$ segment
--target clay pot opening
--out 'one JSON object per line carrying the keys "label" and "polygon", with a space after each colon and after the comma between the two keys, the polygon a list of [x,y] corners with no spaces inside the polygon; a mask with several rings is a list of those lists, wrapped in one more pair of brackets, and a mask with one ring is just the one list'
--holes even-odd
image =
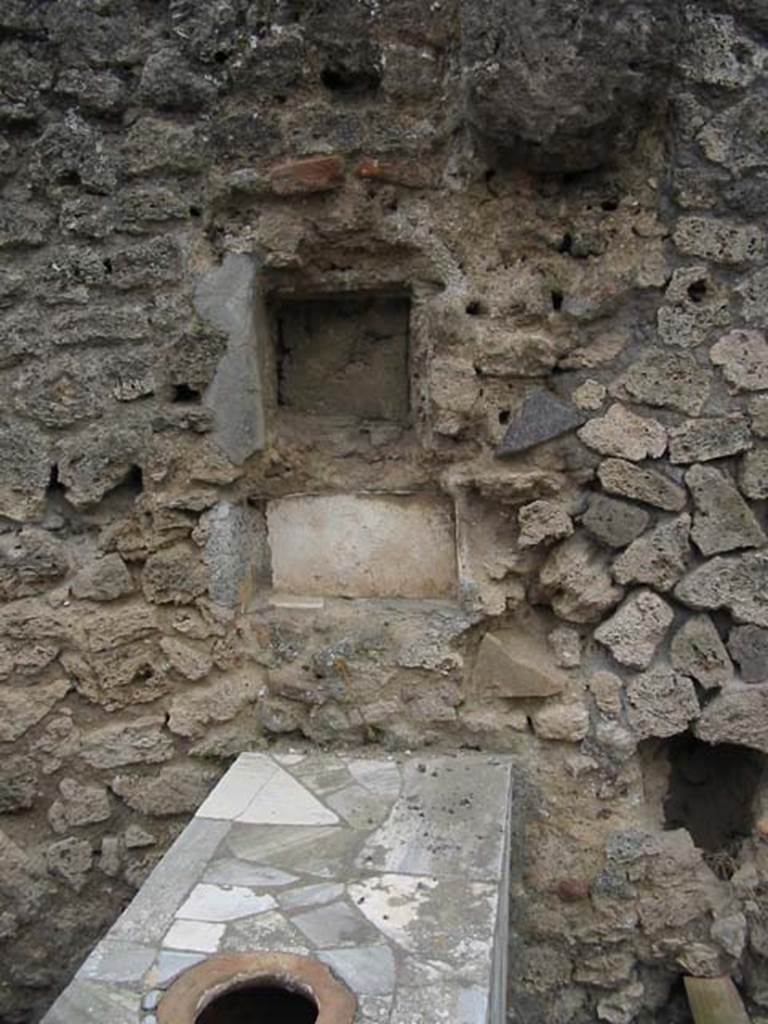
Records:
{"label": "clay pot opening", "polygon": [[158,1024],[353,1024],[357,1000],[351,991],[332,974],[326,965],[313,958],[286,953],[261,951],[261,952],[215,955],[180,975],[161,999],[157,1009]]}
{"label": "clay pot opening", "polygon": [[311,997],[278,981],[267,978],[259,981],[233,987],[212,1000],[196,1018],[195,1024],[253,1024],[260,1021],[274,1021],[280,1024],[315,1024],[318,1016],[318,1006]]}

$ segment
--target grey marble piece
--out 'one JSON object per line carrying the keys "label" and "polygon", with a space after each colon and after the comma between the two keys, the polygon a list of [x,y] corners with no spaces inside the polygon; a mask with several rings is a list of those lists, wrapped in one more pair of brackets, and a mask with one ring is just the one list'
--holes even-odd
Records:
{"label": "grey marble piece", "polygon": [[509,762],[489,755],[368,757],[361,754],[252,754],[241,755],[149,878],[129,908],[84,964],[75,980],[50,1011],[42,1024],[142,1024],[158,1003],[157,991],[167,988],[179,974],[215,953],[265,949],[318,957],[348,986],[358,998],[357,1024],[503,1024],[504,1018],[511,782]]}
{"label": "grey marble piece", "polygon": [[211,822],[193,819],[151,874],[130,905],[109,933],[111,938],[123,938],[145,944],[159,943],[172,921],[177,909],[200,876],[219,844],[231,827],[229,822]]}
{"label": "grey marble piece", "polygon": [[95,948],[78,972],[77,977],[108,982],[140,982],[153,962],[156,954],[152,947],[137,945],[107,938]]}
{"label": "grey marble piece", "polygon": [[[470,764],[459,758],[429,758],[404,765],[402,797],[397,800],[386,822],[369,836],[358,857],[357,866],[365,871],[386,871],[454,878],[495,879],[500,878],[505,844],[505,827],[510,796],[509,767],[500,763]],[[506,780],[499,779],[506,773]]]}

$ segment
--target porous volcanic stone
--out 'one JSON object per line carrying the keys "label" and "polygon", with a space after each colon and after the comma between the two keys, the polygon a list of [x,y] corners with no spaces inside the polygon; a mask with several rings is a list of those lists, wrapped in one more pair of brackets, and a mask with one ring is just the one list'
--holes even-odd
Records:
{"label": "porous volcanic stone", "polygon": [[690,572],[677,584],[674,592],[677,599],[688,606],[698,610],[712,610],[723,608],[729,609],[736,619],[743,622],[768,627],[768,604],[765,597],[768,592],[768,552],[748,552],[742,554],[726,556],[716,556]]}
{"label": "porous volcanic stone", "polygon": [[722,690],[707,706],[693,727],[694,735],[708,743],[730,743],[746,746],[768,754],[768,685],[734,686]]}
{"label": "porous volcanic stone", "polygon": [[728,649],[739,666],[741,676],[744,681],[750,683],[761,683],[768,680],[768,629],[752,625],[733,627],[728,638]]}
{"label": "porous volcanic stone", "polygon": [[624,375],[623,384],[627,392],[637,400],[655,407],[666,407],[692,415],[699,415],[710,393],[712,373],[699,365],[694,357],[686,353],[651,350],[643,353]]}
{"label": "porous volcanic stone", "polygon": [[611,154],[630,149],[641,126],[646,122],[654,98],[664,91],[679,24],[674,6],[643,0],[624,9],[604,0],[549,0],[533,5],[523,0],[461,0],[461,55],[470,119],[480,133],[511,153],[517,161],[537,169],[561,172],[588,169],[602,164]]}
{"label": "porous volcanic stone", "polygon": [[672,665],[676,671],[693,678],[706,688],[720,687],[733,679],[734,673],[733,665],[726,649],[714,625],[708,615],[696,615],[687,621],[675,634],[670,644],[670,654]]}
{"label": "porous volcanic stone", "polygon": [[529,547],[562,539],[569,536],[573,533],[573,524],[567,511],[563,505],[544,500],[537,500],[521,508],[518,514],[518,520],[520,528],[518,542],[521,547]]}
{"label": "porous volcanic stone", "polygon": [[582,534],[576,534],[553,549],[540,571],[540,584],[543,595],[549,598],[556,613],[565,620],[578,623],[591,622],[600,618],[622,598],[623,590],[614,583],[608,571],[604,552]]}
{"label": "porous volcanic stone", "polygon": [[752,499],[760,500],[768,498],[768,446],[760,445],[743,455],[739,471],[739,485],[743,494]]}
{"label": "porous volcanic stone", "polygon": [[713,364],[721,367],[723,375],[728,383],[737,391],[756,391],[768,389],[768,344],[762,331],[752,330],[733,330],[722,336],[710,349],[710,359]]}
{"label": "porous volcanic stone", "polygon": [[726,417],[706,418],[687,421],[678,427],[669,430],[669,458],[672,463],[679,464],[708,461],[725,457],[748,449],[752,444],[750,432],[745,418],[740,415]]}
{"label": "porous volcanic stone", "polygon": [[591,419],[578,431],[578,435],[584,444],[604,455],[614,456],[634,461],[660,457],[666,449],[666,430],[655,420],[638,416],[619,403],[614,403],[603,417]]}
{"label": "porous volcanic stone", "polygon": [[673,619],[672,609],[661,597],[649,590],[644,589],[633,593],[625,600],[615,613],[595,630],[595,639],[606,647],[619,663],[635,668],[645,668],[649,666],[661,641]]}
{"label": "porous volcanic stone", "polygon": [[558,399],[550,392],[544,389],[539,389],[527,398],[507,429],[496,453],[499,457],[510,456],[552,439],[574,429],[584,423],[585,417],[583,413]]}
{"label": "porous volcanic stone", "polygon": [[640,467],[624,460],[610,458],[602,462],[598,470],[598,478],[606,491],[636,500],[669,511],[681,511],[687,502],[684,489],[658,471]]}
{"label": "porous volcanic stone", "polygon": [[588,507],[581,520],[582,524],[595,538],[612,547],[617,548],[625,547],[646,529],[650,521],[650,515],[646,510],[622,501],[600,494],[590,496]]}
{"label": "porous volcanic stone", "polygon": [[693,682],[687,677],[675,672],[668,665],[658,665],[628,680],[626,687],[629,724],[639,739],[650,737],[668,737],[687,730],[690,721],[698,717],[700,710]]}
{"label": "porous volcanic stone", "polygon": [[639,583],[646,584],[662,591],[667,591],[677,582],[686,570],[691,551],[688,539],[691,518],[685,514],[670,521],[661,523],[637,539],[617,558],[612,567],[613,576],[620,584]]}
{"label": "porous volcanic stone", "polygon": [[766,537],[753,512],[730,479],[716,467],[695,465],[685,474],[685,481],[693,496],[695,510],[691,538],[705,556],[740,548],[759,547],[766,543]]}

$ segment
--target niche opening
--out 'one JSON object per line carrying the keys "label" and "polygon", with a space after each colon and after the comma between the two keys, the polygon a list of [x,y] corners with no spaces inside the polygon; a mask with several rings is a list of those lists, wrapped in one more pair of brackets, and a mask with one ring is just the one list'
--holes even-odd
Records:
{"label": "niche opening", "polygon": [[318,1008],[313,1000],[302,993],[272,984],[254,985],[229,990],[209,1003],[196,1019],[195,1024],[254,1024],[258,1021],[278,1021],[282,1024],[314,1024],[318,1016]]}
{"label": "niche opening", "polygon": [[404,296],[363,295],[339,295],[316,298],[282,300],[275,306],[277,406],[294,412],[316,416],[339,416],[361,420],[385,420],[405,425],[410,419],[409,356],[409,299]]}
{"label": "niche opening", "polygon": [[756,799],[765,768],[765,758],[758,752],[749,748],[730,744],[707,744],[687,732],[664,741],[661,752],[665,754],[668,767],[667,788],[662,803],[665,829],[685,828],[690,834],[696,846],[705,852],[705,857],[716,872],[729,878],[733,871],[740,844],[753,830]]}

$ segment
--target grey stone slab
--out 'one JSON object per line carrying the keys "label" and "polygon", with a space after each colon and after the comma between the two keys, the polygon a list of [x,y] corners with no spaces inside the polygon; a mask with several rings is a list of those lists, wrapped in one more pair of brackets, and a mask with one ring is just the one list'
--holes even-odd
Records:
{"label": "grey stone slab", "polygon": [[140,994],[118,988],[114,985],[87,980],[75,980],[58,999],[40,1024],[114,1024],[136,1024],[139,1016]]}
{"label": "grey stone slab", "polygon": [[327,882],[302,886],[276,894],[277,901],[283,909],[292,910],[304,907],[323,905],[337,900],[343,896],[345,890],[343,883]]}
{"label": "grey stone slab", "polygon": [[342,827],[278,826],[249,826],[234,824],[227,840],[228,849],[238,858],[323,878],[344,877],[351,872],[356,857],[365,839],[365,833]]}
{"label": "grey stone slab", "polygon": [[251,255],[228,253],[220,267],[213,270],[198,283],[194,299],[196,310],[203,319],[228,335],[227,349],[204,396],[204,404],[215,413],[214,439],[233,462],[239,464],[265,445],[265,423],[260,362],[257,340],[266,341],[269,329],[257,316],[257,263]]}
{"label": "grey stone slab", "polygon": [[392,949],[387,945],[376,945],[324,950],[318,953],[318,958],[327,964],[339,978],[347,984],[357,995],[387,995],[393,993],[396,985],[396,964]]}
{"label": "grey stone slab", "polygon": [[279,950],[304,955],[310,952],[310,945],[305,937],[283,914],[275,911],[268,912],[233,922],[228,926],[219,947],[220,951],[241,951],[251,949]]}
{"label": "grey stone slab", "polygon": [[339,901],[292,915],[291,920],[304,934],[316,949],[347,946],[358,946],[373,943],[381,938],[375,926],[359,911],[343,902]]}
{"label": "grey stone slab", "polygon": [[392,1016],[392,1020],[398,1024],[449,1024],[484,1024],[488,1019],[488,993],[478,986],[464,986],[450,982],[416,989],[402,988],[396,992]]}
{"label": "grey stone slab", "polygon": [[498,887],[492,883],[465,882],[463,886],[457,886],[455,879],[439,880],[423,876],[383,874],[353,882],[348,887],[350,897],[359,910],[385,938],[418,959],[437,960],[451,965],[456,980],[474,984],[486,984],[490,982],[498,902]]}
{"label": "grey stone slab", "polygon": [[153,947],[122,942],[107,938],[96,947],[77,973],[76,978],[122,983],[129,982],[140,982],[155,959],[156,952]]}
{"label": "grey stone slab", "polygon": [[206,954],[187,951],[167,950],[161,950],[158,955],[154,964],[145,978],[145,984],[150,991],[155,988],[164,988],[171,984],[176,977],[186,970],[200,963],[206,958]]}
{"label": "grey stone slab", "polygon": [[498,879],[502,871],[502,856],[510,795],[510,764],[501,759],[495,764],[486,758],[431,758],[409,762],[404,769],[403,792],[386,822],[371,834],[360,853],[357,863],[360,869],[460,878]]}
{"label": "grey stone slab", "polygon": [[271,889],[294,884],[299,880],[297,876],[275,868],[263,866],[239,860],[235,858],[221,858],[210,863],[203,876],[203,882],[236,885]]}
{"label": "grey stone slab", "polygon": [[502,440],[496,451],[497,457],[506,457],[514,455],[580,427],[588,418],[577,409],[563,402],[547,390],[541,388],[528,397],[508,427]]}
{"label": "grey stone slab", "polygon": [[144,944],[159,943],[172,921],[179,906],[202,874],[211,858],[231,827],[229,822],[212,821],[193,819],[148,878],[133,901],[110,932],[110,937],[128,939]]}
{"label": "grey stone slab", "polygon": [[[359,1024],[502,1024],[504,1013],[512,769],[506,758],[484,755],[371,759],[358,755],[321,755],[273,758],[265,754],[243,754],[205,806],[224,818],[196,817],[145,884],[133,904],[89,958],[75,982],[54,1006],[44,1024],[133,1024],[153,1015],[158,991],[212,953],[272,949],[319,957],[350,986],[359,1001]],[[275,824],[247,821],[249,808],[276,818]],[[282,818],[308,813],[315,824],[281,824]],[[334,815],[334,824],[322,823],[326,810]]]}

